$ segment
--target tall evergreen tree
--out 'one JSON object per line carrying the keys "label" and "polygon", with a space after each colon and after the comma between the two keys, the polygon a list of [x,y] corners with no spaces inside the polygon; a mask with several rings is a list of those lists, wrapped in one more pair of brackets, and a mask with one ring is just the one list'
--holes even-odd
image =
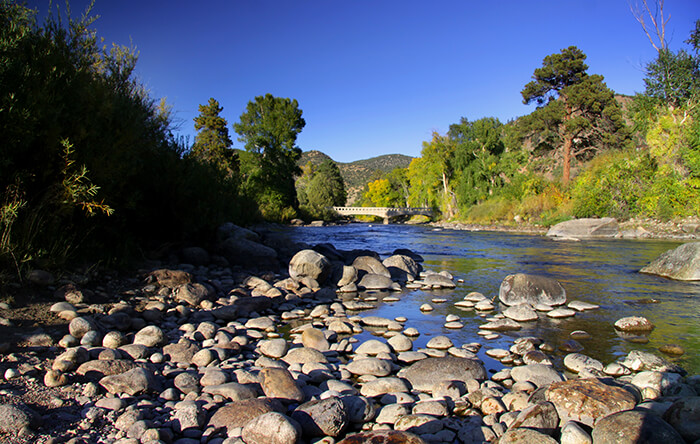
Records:
{"label": "tall evergreen tree", "polygon": [[629,137],[624,123],[620,106],[615,99],[614,94],[605,84],[601,75],[587,75],[586,55],[574,45],[544,58],[542,67],[535,69],[532,82],[527,83],[521,93],[525,104],[537,103],[537,109],[521,120],[526,133],[541,135],[547,145],[560,152],[562,157],[562,183],[569,184],[571,164],[572,159],[589,155],[603,147],[619,146]]}
{"label": "tall evergreen tree", "polygon": [[191,155],[201,161],[211,164],[224,171],[230,176],[237,174],[238,167],[236,154],[231,148],[232,143],[227,126],[227,121],[219,114],[224,110],[214,98],[210,98],[206,105],[199,105],[199,110],[200,114],[194,118],[195,130],[198,132],[191,150]]}

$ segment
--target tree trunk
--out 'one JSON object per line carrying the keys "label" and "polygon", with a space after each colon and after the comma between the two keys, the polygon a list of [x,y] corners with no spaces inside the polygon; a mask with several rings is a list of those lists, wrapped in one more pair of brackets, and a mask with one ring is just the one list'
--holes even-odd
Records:
{"label": "tree trunk", "polygon": [[572,151],[573,139],[573,135],[567,134],[564,136],[563,155],[563,169],[562,184],[565,186],[569,184],[570,178],[570,168]]}

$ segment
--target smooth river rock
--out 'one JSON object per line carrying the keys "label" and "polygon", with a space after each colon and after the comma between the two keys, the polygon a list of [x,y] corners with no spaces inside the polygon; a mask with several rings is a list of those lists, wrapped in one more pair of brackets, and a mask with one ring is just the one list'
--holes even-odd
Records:
{"label": "smooth river rock", "polygon": [[546,235],[550,237],[575,238],[579,239],[607,237],[614,237],[618,235],[619,229],[617,220],[613,218],[581,218],[562,222],[555,225],[550,228]]}
{"label": "smooth river rock", "polygon": [[593,378],[587,379],[576,379],[554,383],[547,388],[545,396],[556,408],[562,422],[573,420],[592,426],[600,419],[613,413],[634,408],[637,401],[636,397],[628,391],[620,387],[606,384],[601,380]]}
{"label": "smooth river rock", "polygon": [[689,281],[700,280],[700,242],[693,242],[684,244],[672,250],[667,251],[639,271],[642,273],[664,276],[671,279]]}
{"label": "smooth river rock", "polygon": [[628,410],[615,413],[600,419],[592,431],[592,439],[595,444],[683,444],[684,440],[674,428],[654,413],[632,410]]}
{"label": "smooth river rock", "polygon": [[399,371],[398,376],[406,378],[411,384],[414,390],[431,392],[435,385],[443,381],[458,381],[465,382],[473,379],[480,380],[487,379],[487,374],[482,362],[477,359],[462,358],[450,356],[439,358],[429,358],[418,361]]}
{"label": "smooth river rock", "polygon": [[543,276],[524,274],[520,273],[507,276],[501,283],[499,291],[499,300],[504,304],[510,306],[527,303],[534,307],[542,303],[551,306],[563,305],[566,301],[566,292],[560,283],[553,279]]}

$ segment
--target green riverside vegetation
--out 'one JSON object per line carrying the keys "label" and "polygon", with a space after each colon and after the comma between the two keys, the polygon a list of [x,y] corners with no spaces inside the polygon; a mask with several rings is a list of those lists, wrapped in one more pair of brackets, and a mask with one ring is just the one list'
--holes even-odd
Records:
{"label": "green riverside vegetation", "polygon": [[[114,45],[108,48],[98,41],[89,10],[78,19],[49,16],[42,25],[37,23],[36,12],[9,0],[0,1],[0,272],[21,276],[30,267],[61,267],[73,262],[125,262],[144,251],[164,244],[207,243],[223,221],[245,224],[261,221],[286,222],[293,218],[330,219],[329,206],[344,205],[351,190],[353,201],[359,185],[344,183],[343,176],[365,169],[331,162],[303,163],[295,140],[306,124],[297,100],[265,94],[253,98],[231,126],[221,115],[223,107],[214,97],[202,104],[193,123],[197,133],[192,144],[176,136],[168,103],[153,99],[133,75],[138,56],[133,49]],[[434,207],[441,219],[509,223],[516,217],[526,222],[548,224],[571,217],[597,216],[671,218],[700,215],[700,79],[699,72],[700,20],[687,41],[688,50],[670,51],[664,44],[658,45],[658,57],[646,66],[646,91],[632,98],[617,96],[605,84],[602,75],[588,73],[584,52],[573,45],[546,57],[522,91],[522,100],[538,107],[530,114],[504,124],[492,116],[471,121],[463,117],[444,134],[435,133],[408,167],[378,173],[366,184],[357,205]],[[229,128],[235,131],[242,148],[235,148]]]}
{"label": "green riverside vegetation", "polygon": [[441,219],[481,223],[512,224],[515,220],[545,225],[576,217],[615,217],[623,220],[635,217],[667,220],[700,215],[700,36],[700,19],[687,41],[692,54],[683,49],[674,52],[659,44],[658,57],[646,65],[645,92],[632,97],[616,96],[605,84],[602,75],[588,73],[584,53],[573,45],[547,56],[522,91],[523,102],[538,105],[532,113],[505,124],[491,117],[471,121],[463,117],[444,135],[434,133],[431,141],[424,142],[421,157],[414,159],[408,168],[395,170],[367,184],[361,202],[363,206],[429,206],[435,209]]}

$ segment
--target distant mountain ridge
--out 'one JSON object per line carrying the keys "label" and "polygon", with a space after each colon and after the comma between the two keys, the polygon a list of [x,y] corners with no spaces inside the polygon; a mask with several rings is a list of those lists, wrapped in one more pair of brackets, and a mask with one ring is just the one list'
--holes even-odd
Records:
{"label": "distant mountain ridge", "polygon": [[316,150],[304,151],[297,165],[302,166],[310,162],[315,165],[319,165],[326,160],[330,160],[337,164],[345,183],[346,189],[348,196],[347,205],[350,205],[358,199],[362,189],[376,171],[380,171],[386,173],[396,168],[407,168],[414,157],[398,154],[383,155],[367,159],[347,163],[337,162],[324,153]]}

